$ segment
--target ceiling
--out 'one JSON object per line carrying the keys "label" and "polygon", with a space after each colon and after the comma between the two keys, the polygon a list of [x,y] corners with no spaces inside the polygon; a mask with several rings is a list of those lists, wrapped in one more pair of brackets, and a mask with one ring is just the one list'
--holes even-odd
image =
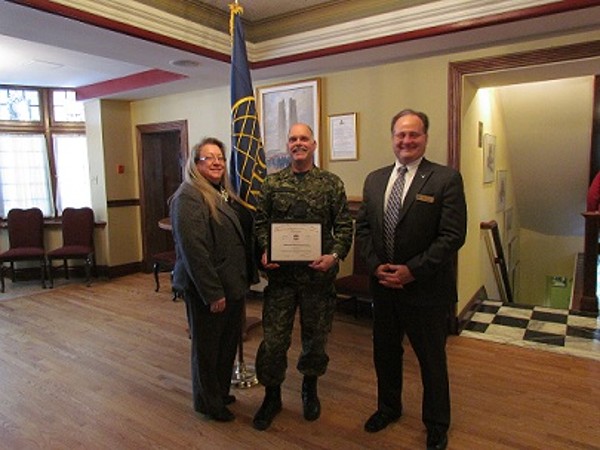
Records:
{"label": "ceiling", "polygon": [[[201,1],[195,0],[118,0],[104,1],[82,0],[17,0],[0,2],[0,84],[79,88],[86,99],[95,97],[134,100],[193,90],[227,86],[229,82],[228,0]],[[297,77],[486,46],[549,36],[567,31],[597,30],[600,23],[600,4],[592,1],[562,2],[543,0],[442,0],[436,1],[358,0],[238,0],[244,8],[243,16],[254,84],[273,78]]]}

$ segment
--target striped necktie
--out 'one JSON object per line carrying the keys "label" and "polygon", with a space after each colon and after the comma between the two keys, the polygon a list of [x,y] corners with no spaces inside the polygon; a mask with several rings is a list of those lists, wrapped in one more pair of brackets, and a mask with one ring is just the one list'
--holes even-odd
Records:
{"label": "striped necktie", "polygon": [[389,261],[393,261],[394,251],[394,242],[395,230],[399,215],[399,212],[402,206],[402,195],[404,190],[407,167],[402,165],[398,170],[399,171],[398,176],[393,185],[387,204],[384,217],[384,243]]}

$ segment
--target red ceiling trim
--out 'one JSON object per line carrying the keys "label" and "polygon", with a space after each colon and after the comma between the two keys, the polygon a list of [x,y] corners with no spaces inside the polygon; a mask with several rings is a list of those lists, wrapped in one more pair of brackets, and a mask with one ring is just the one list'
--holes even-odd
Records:
{"label": "red ceiling trim", "polygon": [[80,101],[101,97],[117,93],[137,89],[187,78],[188,76],[156,69],[127,76],[76,88],[76,98]]}

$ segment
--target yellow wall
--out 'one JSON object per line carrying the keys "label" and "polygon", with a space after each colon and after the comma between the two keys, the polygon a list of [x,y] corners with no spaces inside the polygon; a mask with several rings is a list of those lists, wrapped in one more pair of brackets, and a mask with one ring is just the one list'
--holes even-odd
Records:
{"label": "yellow wall", "polygon": [[[408,107],[425,111],[430,117],[431,125],[427,158],[440,163],[447,163],[447,69],[450,62],[598,39],[600,32],[590,32],[561,37],[438,56],[334,73],[315,73],[321,80],[321,120],[320,145],[323,167],[337,173],[345,182],[348,196],[360,197],[363,181],[368,172],[393,161],[390,143],[390,118],[400,109]],[[229,143],[229,87],[218,88],[133,102],[131,108],[130,136],[135,136],[135,125],[182,120],[189,121],[189,148],[205,135],[212,135]],[[357,112],[359,124],[359,160],[329,162],[327,115]],[[488,283],[489,274],[481,268],[485,263],[479,244],[467,246],[460,255],[459,290],[461,306],[469,299],[481,285]],[[494,209],[495,190],[493,186],[486,186],[479,192],[479,181],[468,182],[467,189],[469,214],[472,219],[469,223],[469,233],[477,235],[480,243],[479,220],[488,220]],[[475,120],[484,114],[477,92],[472,91],[465,109],[467,116],[463,130],[462,154],[482,153],[473,145]],[[113,153],[128,151],[136,159],[138,150],[132,147],[120,147],[106,148],[107,178],[111,176],[111,166],[118,160]],[[126,253],[113,260],[132,261],[139,257],[139,248],[118,248],[113,251]],[[501,133],[501,122],[486,122],[486,131]],[[258,87],[288,81],[283,78],[254,84]],[[128,217],[119,220],[132,226],[139,218],[127,213]],[[121,189],[127,191],[126,197],[134,192],[129,184],[117,189],[116,195],[121,196]],[[481,168],[477,158],[473,158],[471,172]],[[123,129],[121,122],[114,128]],[[114,184],[106,190],[113,192]],[[122,181],[114,180],[115,185]]]}
{"label": "yellow wall", "polygon": [[[509,165],[502,112],[495,89],[478,89],[466,80],[464,89],[463,104],[461,159],[460,166],[464,181],[469,214],[467,240],[459,255],[459,310],[466,305],[470,298],[483,285],[490,298],[501,299],[494,271],[494,266],[486,238],[491,232],[480,229],[480,222],[497,221],[505,251],[507,247],[507,240],[504,234],[504,212],[497,210],[496,204],[498,184],[495,173],[493,182],[483,183],[484,150],[479,141],[479,121],[483,124],[482,135],[489,134],[496,136],[495,170],[507,170]],[[507,183],[506,208],[513,207],[513,222],[518,224],[518,214],[512,188],[512,180],[508,171]]]}
{"label": "yellow wall", "polygon": [[[565,237],[547,235],[522,228],[520,231],[521,253],[520,302],[543,305],[546,299],[546,276],[561,276],[573,280],[573,269],[577,253],[582,251],[583,244],[580,236]],[[538,258],[542,254],[546,257]],[[548,252],[549,247],[552,251]]]}

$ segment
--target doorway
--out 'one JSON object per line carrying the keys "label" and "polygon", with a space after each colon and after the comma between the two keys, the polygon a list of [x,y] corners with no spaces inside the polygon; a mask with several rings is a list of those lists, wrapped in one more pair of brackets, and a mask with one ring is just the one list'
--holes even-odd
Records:
{"label": "doorway", "polygon": [[141,151],[140,174],[141,209],[143,252],[142,268],[146,273],[152,270],[152,255],[161,252],[173,250],[174,246],[171,233],[158,227],[158,222],[169,215],[168,199],[176,190],[182,181],[183,169],[188,151],[187,120],[170,122],[141,125],[137,125],[137,133],[138,147]]}
{"label": "doorway", "polygon": [[[511,83],[503,83],[508,84],[517,82],[515,77],[522,77],[518,82],[541,81],[549,79],[572,77],[587,75],[594,75],[595,71],[590,69],[600,59],[600,41],[588,42],[546,49],[537,50],[515,54],[451,63],[449,69],[449,143],[448,164],[457,169],[460,169],[461,134],[464,102],[464,82],[466,77],[472,75],[491,76],[497,72],[499,77],[511,77]],[[551,76],[543,72],[549,68],[553,68],[556,76]],[[475,240],[479,239],[479,234],[474,231],[468,239]],[[467,280],[468,273],[458,274],[463,275]],[[595,160],[593,152],[591,160]],[[587,178],[587,172],[582,176]],[[471,220],[478,220],[475,216]]]}

